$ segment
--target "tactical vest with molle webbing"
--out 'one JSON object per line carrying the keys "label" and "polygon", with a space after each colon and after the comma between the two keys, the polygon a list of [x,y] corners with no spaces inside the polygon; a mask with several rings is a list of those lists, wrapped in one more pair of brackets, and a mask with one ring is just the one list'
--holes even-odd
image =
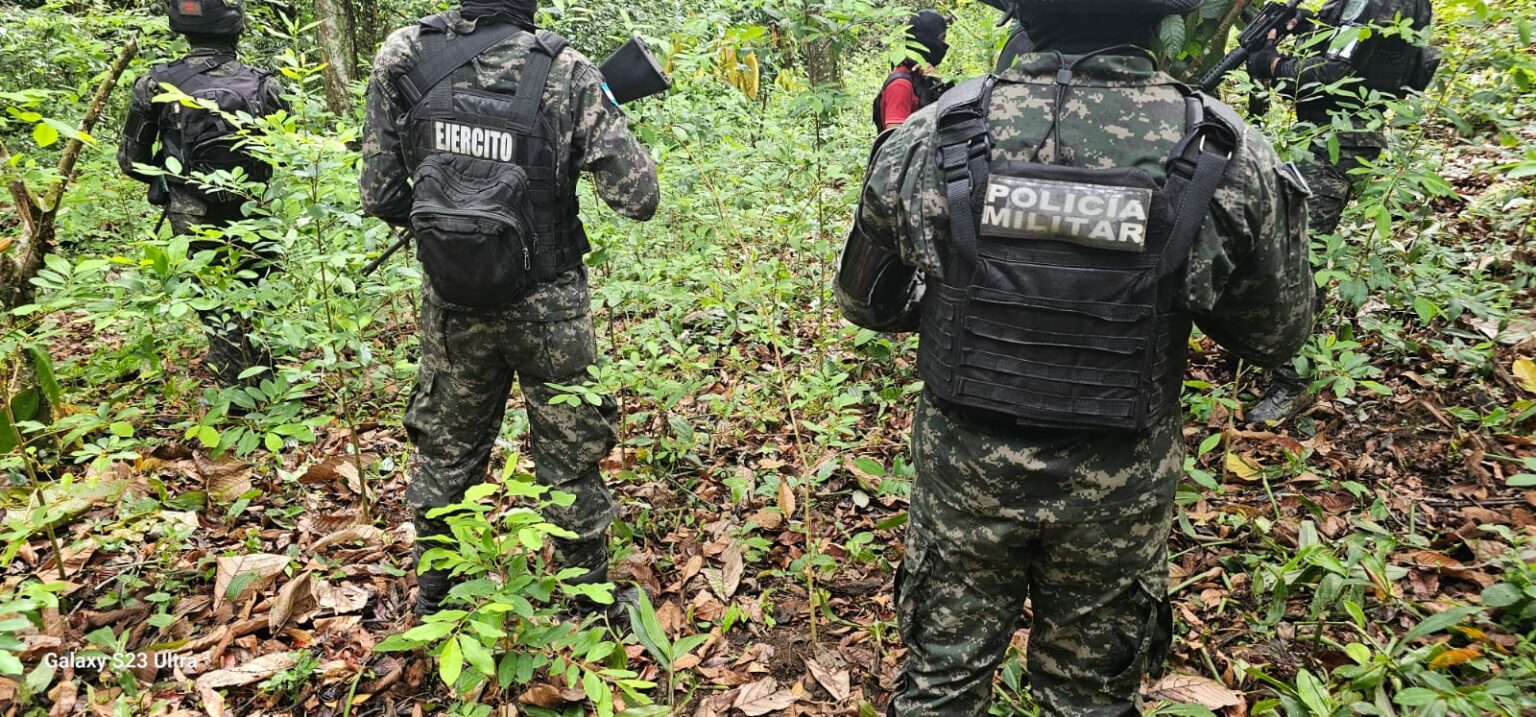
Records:
{"label": "tactical vest with molle webbing", "polygon": [[992,161],[987,116],[994,76],[968,81],[939,100],[936,156],[946,190],[951,237],[941,282],[930,282],[921,317],[919,372],[938,407],[966,420],[1003,429],[1146,430],[1178,404],[1192,319],[1176,296],[1192,245],[1238,141],[1239,120],[1224,105],[1185,87],[1186,132],[1166,161],[1167,176],[1161,186],[1142,170],[1088,168],[1039,162],[1040,149],[1054,136],[1056,158],[1061,158],[1060,111],[1071,89],[1072,67],[1057,74],[1054,118],[1028,161]]}
{"label": "tactical vest with molle webbing", "polygon": [[394,83],[410,106],[405,122],[403,142],[406,164],[412,175],[411,223],[419,257],[437,295],[451,304],[479,310],[507,306],[543,283],[580,266],[589,247],[580,216],[575,189],[578,174],[560,145],[556,124],[540,106],[553,61],[567,46],[565,39],[549,31],[537,31],[512,94],[477,88],[475,58],[499,43],[529,31],[512,24],[486,24],[467,35],[449,36],[446,18],[438,14],[421,20],[422,61]]}

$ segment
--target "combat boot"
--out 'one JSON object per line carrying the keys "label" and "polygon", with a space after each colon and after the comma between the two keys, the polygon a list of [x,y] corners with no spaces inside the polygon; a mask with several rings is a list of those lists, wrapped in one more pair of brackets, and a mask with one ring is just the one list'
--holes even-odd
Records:
{"label": "combat boot", "polygon": [[418,544],[414,550],[418,591],[414,607],[415,614],[420,618],[438,612],[452,587],[453,582],[448,571],[444,569],[420,570],[420,558],[425,549]]}
{"label": "combat boot", "polygon": [[234,387],[244,385],[259,380],[259,375],[241,380],[241,375],[254,366],[271,366],[272,360],[270,353],[263,349],[258,349],[252,345],[248,337],[248,324],[243,318],[226,316],[210,313],[202,317],[209,346],[203,362],[221,386]]}
{"label": "combat boot", "polygon": [[[587,585],[613,582],[608,577],[609,557],[606,541],[602,539],[595,540],[562,542],[560,547],[564,566],[585,568],[588,572],[564,582],[573,585]],[[572,608],[579,617],[600,616],[606,618],[611,627],[621,630],[629,626],[628,607],[639,605],[639,588],[635,586],[619,586],[615,584],[612,603],[604,605],[584,596],[578,596],[572,600]]]}
{"label": "combat boot", "polygon": [[1246,415],[1246,420],[1251,423],[1259,424],[1276,423],[1287,420],[1295,415],[1308,405],[1310,398],[1306,392],[1306,382],[1290,366],[1275,371],[1271,383],[1262,397]]}

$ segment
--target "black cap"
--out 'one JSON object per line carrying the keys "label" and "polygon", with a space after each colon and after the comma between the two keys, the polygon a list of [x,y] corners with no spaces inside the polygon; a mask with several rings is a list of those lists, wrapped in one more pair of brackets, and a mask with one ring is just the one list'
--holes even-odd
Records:
{"label": "black cap", "polygon": [[242,0],[168,0],[167,13],[170,28],[177,33],[200,35],[232,36],[241,34],[246,26]]}

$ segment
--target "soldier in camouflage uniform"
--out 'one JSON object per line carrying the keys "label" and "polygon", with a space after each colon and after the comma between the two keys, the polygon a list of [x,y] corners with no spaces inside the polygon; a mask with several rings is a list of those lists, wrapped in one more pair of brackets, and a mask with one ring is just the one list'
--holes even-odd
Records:
{"label": "soldier in camouflage uniform", "polygon": [[[1201,98],[1159,70],[1148,52],[1151,30],[1163,14],[1192,11],[1200,0],[1018,0],[1016,7],[1037,50],[1022,55],[979,97],[985,135],[965,145],[952,144],[948,117],[977,121],[945,105],[963,102],[971,82],[952,91],[936,106],[917,113],[876,152],[868,171],[837,294],[850,318],[887,327],[901,321],[869,314],[846,297],[868,294],[843,282],[857,281],[847,257],[871,254],[852,245],[865,240],[914,267],[927,287],[921,301],[919,370],[926,384],[915,414],[912,447],[916,470],[905,555],[895,585],[901,636],[909,651],[889,713],[899,716],[987,714],[995,671],[1004,658],[1027,597],[1033,606],[1027,661],[1029,682],[1044,715],[1135,715],[1142,676],[1161,667],[1172,633],[1167,593],[1167,542],[1176,485],[1183,474],[1181,412],[1177,403],[1191,319],[1224,346],[1260,365],[1275,365],[1304,343],[1312,321],[1313,285],[1307,263],[1305,194],[1294,167],[1283,165],[1266,139],[1213,99]],[[1145,318],[1116,304],[1059,293],[1054,278],[1105,266],[1146,266],[1141,254],[1108,250],[1095,253],[1058,241],[994,241],[987,233],[1008,222],[991,216],[994,197],[1025,198],[1050,182],[1012,179],[1010,172],[1107,176],[1130,169],[1172,187],[1171,169],[1213,122],[1211,162],[1226,162],[1203,201],[1191,198],[1184,252],[1170,248],[1165,256],[1169,311],[1187,318],[1171,323],[1157,350],[1129,361],[1134,366],[1168,364],[1159,382],[1163,408],[1131,430],[1086,428],[1073,411],[1113,403],[1082,397],[1102,392],[1094,383],[1117,379],[1095,363],[1106,354],[1085,351],[1051,367],[1061,346],[1088,346],[1113,323],[1100,317]],[[993,411],[971,408],[962,382],[1050,378],[1057,387],[1076,381],[1077,398],[1051,398],[1019,413],[999,401]],[[986,299],[1008,293],[963,286],[959,299],[949,288],[957,272],[971,273],[973,283],[1003,278],[1010,292],[990,319],[980,314]],[[956,342],[1015,343],[1010,355],[963,349],[954,365],[943,365]],[[1006,263],[1015,251],[1068,261],[1079,269]],[[978,163],[995,178],[967,193],[957,179]],[[968,226],[950,214],[954,207],[985,198],[983,206],[964,213]],[[1069,225],[1079,219],[1067,211],[1037,226]],[[983,370],[985,366],[1015,366],[1020,376]],[[1139,196],[1100,186],[1094,196]],[[875,297],[871,304],[903,307],[892,297]],[[1084,293],[1097,290],[1097,278],[1079,284]],[[1057,321],[1050,334],[1034,322]],[[1206,119],[1190,124],[1193,105]],[[1089,195],[1073,198],[1086,213]]]}
{"label": "soldier in camouflage uniform", "polygon": [[[240,80],[254,81],[256,95],[245,109],[255,116],[288,109],[280,82],[268,73],[240,63],[236,59],[238,41],[246,23],[241,0],[169,0],[167,12],[170,29],[186,36],[190,47],[188,54],[175,62],[158,65],[135,82],[116,158],[124,174],[151,185],[150,202],[164,206],[165,216],[177,236],[196,236],[198,226],[222,228],[243,218],[243,198],[208,192],[193,182],[140,172],[135,165],[165,168],[165,159],[188,109],[176,103],[156,103],[152,98],[165,92],[160,84],[182,67],[204,67],[197,79],[211,85]],[[200,313],[210,345],[204,364],[223,385],[234,385],[249,367],[271,364],[270,355],[250,342],[248,321],[243,317],[212,309]],[[191,251],[214,251],[242,275],[241,280],[253,285],[273,269],[281,253],[271,244],[251,245],[227,236],[193,240]]]}
{"label": "soldier in camouflage uniform", "polygon": [[[587,248],[576,212],[576,173],[590,172],[596,191],[613,210],[633,219],[647,221],[658,207],[659,187],[655,164],[629,130],[624,116],[605,91],[601,74],[586,57],[567,47],[554,56],[541,92],[536,94],[558,161],[556,197],[546,205],[560,208],[561,245],[540,244],[528,261],[533,268],[553,267],[531,290],[505,306],[477,310],[447,300],[440,294],[447,285],[424,280],[420,322],[421,364],[404,421],[414,448],[407,499],[414,511],[417,536],[444,534],[447,526],[426,516],[431,509],[460,501],[466,489],[483,481],[514,378],[519,381],[528,410],[535,475],[541,483],[576,496],[574,504],[548,517],[579,537],[559,544],[565,565],[589,570],[578,582],[605,582],[609,557],[606,532],[616,510],[598,465],[616,443],[616,404],[609,398],[555,403],[556,385],[587,385],[596,354],[587,275],[580,256]],[[477,56],[440,84],[481,97],[510,96],[534,55],[534,44],[554,36],[533,32],[533,0],[466,1],[459,10],[445,12],[393,33],[379,50],[368,91],[361,192],[366,211],[395,225],[411,226],[414,202],[420,212],[421,174],[412,175],[411,101],[402,93],[400,79],[425,60],[423,48],[434,31],[461,43],[510,23],[518,29]],[[417,613],[434,612],[449,589],[448,576],[439,570],[418,571]],[[418,227],[418,253],[428,252]]]}
{"label": "soldier in camouflage uniform", "polygon": [[[1391,97],[1427,81],[1434,67],[1422,48],[1404,38],[1374,31],[1364,40],[1355,40],[1361,26],[1394,27],[1403,19],[1418,33],[1432,26],[1432,10],[1430,0],[1330,0],[1318,11],[1304,57],[1289,57],[1271,46],[1250,56],[1248,71],[1256,79],[1277,83],[1296,98],[1298,119],[1319,128],[1330,128],[1335,114],[1347,115],[1355,129],[1334,133],[1338,144],[1337,160],[1331,155],[1326,136],[1317,138],[1311,147],[1312,159],[1300,168],[1313,193],[1309,206],[1311,235],[1323,236],[1335,233],[1345,208],[1358,193],[1367,176],[1352,171],[1375,161],[1386,146],[1386,137],[1374,127],[1383,107],[1360,99],[1372,92]],[[1264,395],[1245,417],[1254,423],[1286,420],[1306,406],[1306,381],[1289,361],[1272,372],[1272,380]],[[1338,93],[1325,89],[1338,86]]]}

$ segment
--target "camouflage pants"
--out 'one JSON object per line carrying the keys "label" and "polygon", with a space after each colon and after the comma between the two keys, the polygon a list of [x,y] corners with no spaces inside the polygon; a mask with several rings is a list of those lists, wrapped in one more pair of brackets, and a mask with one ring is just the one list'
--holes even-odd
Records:
{"label": "camouflage pants", "polygon": [[[552,510],[547,519],[580,535],[573,543],[606,547],[605,532],[616,510],[598,465],[616,443],[616,405],[606,396],[598,407],[586,402],[551,404],[558,392],[547,384],[584,384],[597,349],[590,315],[557,321],[534,321],[493,314],[477,314],[448,310],[429,299],[422,302],[419,332],[422,349],[421,365],[404,420],[408,438],[415,447],[407,496],[419,534],[444,534],[447,525],[425,517],[430,509],[458,502],[468,488],[485,480],[490,454],[500,431],[514,377],[519,381],[527,406],[536,478],[543,484],[577,496],[571,507]],[[565,555],[569,563],[585,566],[598,555]]]}
{"label": "camouflage pants", "polygon": [[1310,186],[1313,194],[1308,203],[1309,213],[1309,230],[1312,235],[1324,235],[1336,232],[1345,208],[1358,192],[1359,184],[1364,180],[1358,175],[1351,175],[1350,171],[1361,166],[1361,161],[1374,162],[1381,152],[1379,148],[1370,146],[1350,147],[1340,147],[1339,162],[1333,163],[1326,146],[1313,146],[1313,160],[1301,164],[1298,168]]}
{"label": "camouflage pants", "polygon": [[[1298,166],[1314,195],[1308,200],[1309,220],[1309,235],[1316,236],[1336,233],[1346,208],[1356,195],[1363,180],[1359,175],[1351,175],[1350,171],[1360,166],[1361,160],[1374,161],[1380,155],[1381,149],[1372,146],[1340,147],[1339,162],[1333,163],[1326,146],[1318,145],[1312,149],[1313,159]],[[1301,383],[1302,377],[1289,361],[1274,369],[1276,379],[1293,383]],[[1316,293],[1315,306],[1320,315],[1328,295],[1321,287]]]}
{"label": "camouflage pants", "polygon": [[[958,447],[933,440],[927,433],[949,430],[938,415],[920,410],[913,434],[916,469],[905,558],[897,577],[897,609],[908,658],[890,711],[897,717],[987,715],[995,671],[1003,661],[1027,596],[1034,607],[1026,657],[1031,689],[1044,715],[1136,715],[1142,676],[1163,663],[1171,634],[1171,614],[1167,600],[1167,542],[1172,516],[1171,500],[1112,519],[1071,522],[1019,520],[1021,514],[1039,515],[1040,505],[1028,498],[1019,474],[1040,467],[1022,452],[1005,450],[1006,438],[993,445]],[[956,459],[988,464],[994,482],[978,481],[973,471],[957,470]],[[991,470],[999,462],[1015,462],[1004,470]],[[923,444],[944,447],[938,451],[923,450]]]}
{"label": "camouflage pants", "polygon": [[[268,349],[254,345],[249,339],[254,329],[246,317],[231,314],[220,308],[198,311],[209,346],[204,365],[226,386],[237,385],[240,376],[247,368],[257,365],[272,366],[273,359]],[[225,227],[244,218],[239,205],[210,205],[198,202],[190,207],[177,207],[178,202],[167,209],[166,215],[174,235],[196,236],[195,226],[202,225]],[[254,276],[241,277],[240,281],[249,286],[257,284],[275,268],[280,255],[270,250],[239,251],[223,241],[195,239],[189,245],[190,252],[211,251],[222,252],[226,261],[236,261],[238,269],[254,271]]]}

